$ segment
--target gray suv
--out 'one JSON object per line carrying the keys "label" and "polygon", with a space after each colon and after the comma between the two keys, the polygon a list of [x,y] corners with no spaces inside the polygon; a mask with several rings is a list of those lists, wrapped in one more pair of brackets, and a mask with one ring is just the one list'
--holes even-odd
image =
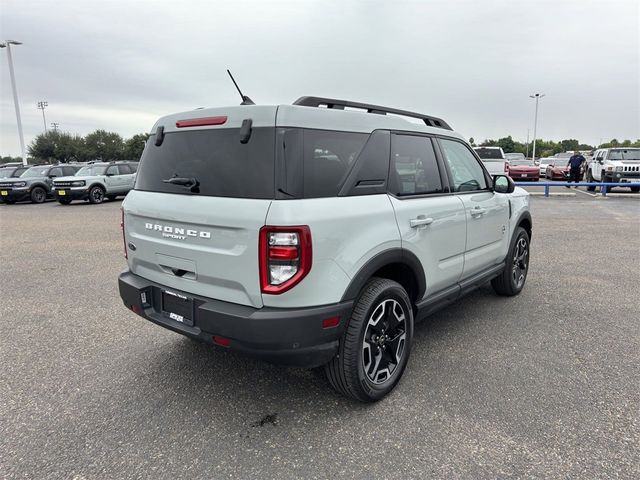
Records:
{"label": "gray suv", "polygon": [[4,203],[13,204],[19,201],[29,200],[33,203],[42,203],[48,198],[52,197],[53,180],[56,178],[74,174],[80,167],[73,165],[40,165],[30,167],[18,178],[0,179],[0,197]]}
{"label": "gray suv", "polygon": [[61,204],[68,205],[74,200],[87,200],[93,204],[103,203],[104,199],[115,200],[117,196],[127,194],[133,187],[135,180],[135,174],[137,170],[137,162],[119,161],[107,163],[93,163],[83,167],[72,177],[65,177],[56,179],[53,184],[55,196]]}
{"label": "gray suv", "polygon": [[491,176],[470,145],[441,118],[374,105],[306,96],[291,105],[265,106],[248,105],[197,110],[163,117],[155,124],[142,156],[135,187],[123,201],[122,226],[128,269],[119,276],[119,292],[126,307],[151,322],[194,339],[280,363],[305,367],[323,367],[332,386],[340,393],[361,401],[376,401],[393,389],[400,379],[410,356],[415,322],[489,281],[499,295],[516,296],[526,284],[532,228],[528,194],[505,175]]}

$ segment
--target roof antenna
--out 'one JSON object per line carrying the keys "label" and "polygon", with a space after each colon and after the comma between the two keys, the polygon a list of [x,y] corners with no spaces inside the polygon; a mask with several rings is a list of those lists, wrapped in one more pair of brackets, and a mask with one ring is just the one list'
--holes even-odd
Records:
{"label": "roof antenna", "polygon": [[255,103],[247,96],[243,95],[234,78],[229,70],[227,68],[227,72],[235,86],[239,93],[242,99],[242,101],[241,105],[255,105]]}

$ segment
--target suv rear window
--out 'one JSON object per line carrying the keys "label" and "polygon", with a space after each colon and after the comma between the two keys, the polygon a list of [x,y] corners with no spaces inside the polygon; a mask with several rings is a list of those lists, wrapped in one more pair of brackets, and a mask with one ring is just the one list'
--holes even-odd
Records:
{"label": "suv rear window", "polygon": [[[224,129],[210,129],[167,133],[161,145],[155,146],[155,135],[151,136],[140,161],[135,189],[139,190],[177,194],[269,199],[274,197],[274,165],[275,129],[266,127],[252,128],[252,134],[247,144],[240,143],[240,128]],[[173,177],[194,178],[200,183],[196,192],[191,188],[164,182]]]}

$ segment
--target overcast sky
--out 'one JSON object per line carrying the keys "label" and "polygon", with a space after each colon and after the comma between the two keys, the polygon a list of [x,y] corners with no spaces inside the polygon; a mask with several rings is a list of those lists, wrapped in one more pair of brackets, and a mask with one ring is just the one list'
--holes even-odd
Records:
{"label": "overcast sky", "polygon": [[[46,121],[59,123],[62,130],[83,135],[101,127],[127,137],[150,129],[159,115],[201,107],[239,104],[239,98],[224,69],[231,68],[245,94],[260,104],[291,103],[301,95],[317,95],[381,104],[440,116],[462,134],[479,140],[510,135],[524,142],[529,128],[533,137],[534,104],[528,95],[538,92],[547,94],[540,104],[538,136],[547,139],[575,138],[594,144],[603,139],[640,138],[640,2],[579,0],[527,1],[523,0],[445,1],[194,1],[0,0],[0,38],[20,40],[25,44],[12,48],[26,144],[44,130],[42,116],[35,103],[47,100]],[[5,48],[0,51],[0,155],[18,155],[20,151]]]}

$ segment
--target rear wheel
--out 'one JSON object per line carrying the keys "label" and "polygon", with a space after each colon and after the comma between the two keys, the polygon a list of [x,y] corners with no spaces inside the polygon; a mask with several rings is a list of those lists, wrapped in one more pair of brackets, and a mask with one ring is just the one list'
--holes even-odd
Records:
{"label": "rear wheel", "polygon": [[404,288],[396,282],[388,279],[372,278],[365,287],[357,302],[341,339],[338,355],[325,366],[325,371],[330,383],[336,391],[348,397],[365,402],[373,402],[381,399],[395,387],[404,372],[410,353],[413,330],[413,313],[410,300]]}
{"label": "rear wheel", "polygon": [[33,203],[43,203],[46,199],[46,191],[41,187],[35,187],[31,192],[30,198]]}
{"label": "rear wheel", "polygon": [[507,256],[507,261],[503,272],[497,277],[492,280],[492,285],[494,289],[499,295],[508,296],[513,296],[519,294],[523,289],[528,271],[529,261],[529,237],[526,231],[521,226],[516,229],[513,241]]}
{"label": "rear wheel", "polygon": [[103,202],[105,194],[104,190],[99,186],[95,186],[90,189],[88,196],[90,203],[95,204],[99,204]]}

